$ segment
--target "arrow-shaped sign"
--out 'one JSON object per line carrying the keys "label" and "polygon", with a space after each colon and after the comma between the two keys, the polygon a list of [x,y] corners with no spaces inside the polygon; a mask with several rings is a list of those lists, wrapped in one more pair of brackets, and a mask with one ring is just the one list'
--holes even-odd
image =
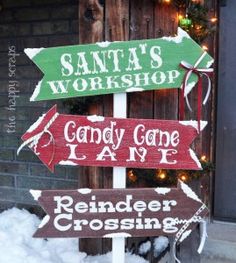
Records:
{"label": "arrow-shaped sign", "polygon": [[[193,140],[198,134],[198,126],[196,121],[192,121],[129,119],[114,118],[98,116],[87,116],[65,115],[57,113],[56,105],[33,124],[22,137],[24,142],[19,149],[18,152],[27,144],[39,158],[49,169],[53,171],[56,164],[65,165],[69,165],[125,167],[174,169],[201,169],[201,165],[193,151],[189,148]],[[201,130],[204,128],[207,122],[201,121]]]}
{"label": "arrow-shaped sign", "polygon": [[[44,48],[25,49],[25,52],[28,56],[39,68],[44,73],[44,77],[38,84],[30,100],[34,101],[96,95],[159,89],[164,88],[177,88],[181,86],[186,70],[178,65],[183,61],[189,65],[196,65],[201,68],[209,68],[214,60],[195,42],[191,39],[187,33],[179,28],[177,37],[165,37],[157,39],[140,40],[121,42],[106,42],[94,44]],[[192,73],[188,80],[189,86],[188,90],[192,88],[197,80],[197,76]]]}
{"label": "arrow-shaped sign", "polygon": [[197,223],[199,223],[208,212],[207,208],[192,190],[182,182],[179,183],[177,188],[154,188],[132,189],[99,189],[93,190],[89,189],[67,190],[45,190],[41,191],[35,190],[30,190],[34,197],[44,209],[47,214],[34,236],[46,238],[49,237],[78,237],[83,238],[124,236],[122,237],[139,236],[175,235],[179,241],[188,235]]}

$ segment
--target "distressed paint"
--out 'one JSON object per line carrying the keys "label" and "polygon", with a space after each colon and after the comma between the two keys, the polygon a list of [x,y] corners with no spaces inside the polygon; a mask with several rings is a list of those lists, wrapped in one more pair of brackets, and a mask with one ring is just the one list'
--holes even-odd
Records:
{"label": "distressed paint", "polygon": [[57,113],[56,106],[53,106],[46,114],[38,125],[34,125],[35,129],[30,128],[22,137],[23,143],[20,149],[27,144],[39,158],[49,169],[53,171],[56,164],[78,165],[85,166],[120,167],[152,168],[173,169],[193,169],[197,170],[201,169],[200,163],[190,146],[194,139],[199,134],[190,121],[190,125],[182,125],[179,121],[171,120],[132,119],[104,117],[102,118],[93,117],[93,121],[87,116],[65,115]]}
{"label": "distressed paint", "polygon": [[43,190],[41,195],[38,201],[48,215],[46,223],[35,233],[34,237],[78,237],[82,238],[109,237],[142,236],[157,236],[162,235],[175,236],[176,240],[183,240],[190,230],[196,226],[208,212],[206,206],[200,201],[190,198],[182,191],[182,187],[178,186],[177,188],[172,188],[164,195],[157,192],[155,188],[129,189],[95,189],[85,193],[80,190]]}
{"label": "distressed paint", "polygon": [[[83,45],[67,46],[38,49],[25,49],[25,52],[41,70],[44,74],[43,78],[38,84],[31,98],[31,101],[58,99],[82,96],[90,96],[116,93],[163,89],[164,88],[180,88],[182,83],[185,71],[179,65],[182,60],[192,65],[200,58],[203,52],[202,48],[189,37],[187,33],[179,29],[177,37],[167,37],[155,39],[110,42]],[[207,67],[212,59],[208,54],[202,60],[198,67]],[[196,82],[197,78],[193,73],[188,82]]]}

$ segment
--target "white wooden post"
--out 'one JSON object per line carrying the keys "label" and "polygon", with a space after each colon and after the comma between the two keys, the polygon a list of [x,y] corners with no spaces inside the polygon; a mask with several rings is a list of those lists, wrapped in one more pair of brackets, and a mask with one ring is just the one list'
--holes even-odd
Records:
{"label": "white wooden post", "polygon": [[[120,93],[118,94],[114,94],[113,97],[113,116],[116,118],[126,118],[127,116],[127,94],[125,93]],[[114,237],[112,240],[112,263],[124,263],[125,261],[125,238],[123,237]],[[113,167],[113,188],[126,188],[126,168],[124,167]]]}

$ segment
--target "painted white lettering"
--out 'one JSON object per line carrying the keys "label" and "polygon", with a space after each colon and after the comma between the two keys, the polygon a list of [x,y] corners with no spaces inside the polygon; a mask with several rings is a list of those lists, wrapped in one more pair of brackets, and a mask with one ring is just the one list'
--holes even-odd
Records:
{"label": "painted white lettering", "polygon": [[130,202],[132,199],[133,198],[132,195],[127,195],[126,197],[126,201],[119,201],[116,205],[116,211],[119,212],[132,212],[132,208],[131,207]]}
{"label": "painted white lettering", "polygon": [[151,68],[157,68],[161,67],[163,62],[162,63],[161,52],[161,47],[159,46],[155,46],[151,47],[150,51],[150,55],[152,59],[151,62]]}
{"label": "painted white lettering", "polygon": [[[94,67],[92,73],[93,74],[108,72],[107,68],[106,67],[106,55],[107,51],[100,51],[102,52],[96,51],[91,52],[89,53],[92,54],[94,64],[93,67]],[[102,55],[102,58],[99,57],[99,53],[103,54]],[[98,72],[97,66],[99,67],[99,71]]]}
{"label": "painted white lettering", "polygon": [[108,53],[108,57],[109,59],[113,59],[113,63],[114,67],[113,72],[120,72],[121,70],[120,71],[119,58],[125,57],[124,56],[124,51],[121,49],[117,49],[115,50],[109,50]]}
{"label": "painted white lettering", "polygon": [[[86,90],[88,86],[88,84],[86,80],[82,78],[78,78],[74,80],[73,85],[72,85],[75,91],[81,92]],[[78,83],[81,82],[80,84]]]}
{"label": "painted white lettering", "polygon": [[[96,142],[94,143],[99,144],[101,142],[102,134],[100,129],[99,128],[95,128],[91,127],[91,135],[90,142]],[[96,140],[95,138],[96,136]]]}
{"label": "painted white lettering", "polygon": [[137,54],[136,51],[137,48],[129,48],[129,60],[128,64],[129,62],[127,69],[126,67],[126,71],[139,70],[143,69],[142,68],[140,64],[139,63],[139,59]]}
{"label": "painted white lettering", "polygon": [[179,132],[175,130],[175,131],[172,132],[171,137],[171,144],[174,148],[175,147],[179,144],[180,141],[179,138]]}
{"label": "painted white lettering", "polygon": [[143,201],[136,201],[133,206],[134,210],[138,212],[142,212],[146,210],[147,206],[145,202]]}
{"label": "painted white lettering", "polygon": [[84,219],[80,220],[74,220],[74,230],[77,231],[82,231],[83,229],[82,230],[82,225],[88,225],[88,220]]}
{"label": "painted white lettering", "polygon": [[88,67],[88,64],[85,57],[85,52],[81,52],[77,53],[78,57],[77,70],[74,75],[79,76],[79,75],[83,75],[90,74],[91,72]]}
{"label": "painted white lettering", "polygon": [[69,196],[65,196],[67,195],[63,196],[54,196],[54,200],[56,203],[56,208],[54,209],[54,213],[57,214],[58,214],[62,213],[62,209],[63,210],[69,213],[73,213],[73,208],[71,208],[71,207],[73,203],[73,198]]}
{"label": "painted white lettering", "polygon": [[75,209],[77,213],[84,213],[88,211],[88,204],[84,202],[78,202],[77,204],[76,202]]}
{"label": "painted white lettering", "polygon": [[126,160],[129,161],[136,161],[135,153],[140,159],[140,162],[144,162],[145,160],[146,155],[147,153],[147,149],[146,149],[143,147],[139,147],[138,149],[135,147],[129,147],[130,154],[129,159]]}
{"label": "painted white lettering", "polygon": [[122,75],[121,78],[122,83],[122,87],[125,88],[133,87],[134,85],[132,78],[132,75],[126,74],[124,75]]}
{"label": "painted white lettering", "polygon": [[135,85],[136,87],[140,87],[149,85],[149,73],[137,73],[139,74],[135,74],[135,80],[136,84]]}
{"label": "painted white lettering", "polygon": [[161,208],[161,203],[160,202],[156,200],[153,200],[149,202],[148,205],[148,209],[153,212],[156,212],[160,210]]}
{"label": "painted white lettering", "polygon": [[80,128],[79,126],[76,132],[76,137],[78,142],[81,143],[87,143],[88,141],[87,134],[91,127],[89,126],[81,126]]}
{"label": "painted white lettering", "polygon": [[106,221],[105,219],[105,224],[104,229],[107,230],[117,230],[119,227],[119,220],[117,219],[107,219]]}
{"label": "painted white lettering", "polygon": [[161,224],[160,224],[158,219],[156,218],[146,218],[144,219],[145,225],[145,229],[161,229]]}
{"label": "painted white lettering", "polygon": [[72,214],[61,214],[57,215],[54,219],[54,220],[53,224],[56,229],[60,231],[68,231],[72,226],[72,224],[70,223],[63,225],[60,223],[60,220],[64,220],[63,221],[67,220],[71,221],[72,219]]}
{"label": "painted white lettering", "polygon": [[99,77],[95,77],[93,78],[89,78],[90,82],[91,91],[92,90],[100,90],[105,88],[102,86],[102,79]]}
{"label": "painted white lettering", "polygon": [[151,80],[152,80],[154,84],[159,85],[164,83],[166,79],[166,77],[165,73],[160,71],[156,71],[153,75],[152,73]]}
{"label": "painted white lettering", "polygon": [[57,81],[47,81],[47,82],[49,85],[54,95],[55,94],[59,94],[68,93],[68,86],[71,81],[72,80],[59,80]]}
{"label": "painted white lettering", "polygon": [[140,124],[136,126],[133,133],[133,138],[136,145],[142,145],[144,142],[144,137],[143,135],[139,137],[138,135],[139,131],[144,132],[145,130],[145,126],[142,124]]}
{"label": "painted white lettering", "polygon": [[98,207],[99,213],[111,213],[116,212],[116,211],[112,203],[113,202],[108,201],[106,202],[98,202]]}
{"label": "painted white lettering", "polygon": [[161,152],[161,158],[160,163],[171,164],[175,164],[178,162],[175,160],[169,161],[167,160],[167,156],[172,156],[173,154],[177,154],[177,150],[173,149],[159,149],[157,150]]}
{"label": "painted white lettering", "polygon": [[62,67],[61,70],[62,76],[70,76],[72,75],[74,70],[73,71],[73,66],[71,65],[72,61],[72,57],[71,54],[67,53],[66,53],[62,55],[60,60],[61,62]]}
{"label": "painted white lettering", "polygon": [[162,210],[165,211],[171,211],[171,206],[176,206],[177,204],[178,203],[174,200],[164,200],[163,202],[163,206]]}
{"label": "painted white lettering", "polygon": [[75,134],[74,132],[70,132],[71,137],[70,135],[69,137],[69,128],[72,127],[70,128],[75,128],[76,126],[75,122],[74,121],[71,121],[67,122],[64,128],[64,137],[67,142],[72,142],[74,141],[76,137],[75,138]]}
{"label": "painted white lettering", "polygon": [[120,76],[106,76],[106,89],[113,89],[120,88],[119,83],[117,82],[118,80],[116,79]]}
{"label": "painted white lettering", "polygon": [[169,81],[167,82],[170,83],[174,83],[175,79],[179,77],[180,73],[179,71],[175,70],[170,70],[172,71],[167,71]]}
{"label": "painted white lettering", "polygon": [[175,225],[176,225],[175,219],[170,217],[166,217],[168,218],[164,218],[163,223],[163,232],[168,233],[175,233],[179,230],[178,229]]}
{"label": "painted white lettering", "polygon": [[103,222],[101,220],[97,219],[94,219],[90,221],[89,226],[92,230],[97,231],[102,229],[103,227]]}
{"label": "painted white lettering", "polygon": [[75,160],[82,160],[86,159],[86,156],[82,154],[81,153],[81,157],[78,157],[76,154],[76,150],[78,146],[78,144],[66,144],[67,148],[68,146],[70,150],[70,153],[67,159],[72,160],[70,159]]}
{"label": "painted white lettering", "polygon": [[124,220],[123,218],[120,222],[120,229],[123,230],[129,230],[134,228],[134,219],[126,218]]}
{"label": "painted white lettering", "polygon": [[102,153],[98,154],[96,160],[101,161],[105,161],[106,159],[104,158],[108,157],[112,160],[110,161],[117,161],[115,157],[117,155],[113,152],[112,152],[110,148],[108,147],[110,146],[105,146],[101,152]]}

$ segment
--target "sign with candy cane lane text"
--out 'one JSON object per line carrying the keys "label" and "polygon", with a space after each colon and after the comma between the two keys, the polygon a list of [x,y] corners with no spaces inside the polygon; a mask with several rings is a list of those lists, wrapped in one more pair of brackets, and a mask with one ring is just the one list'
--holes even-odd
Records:
{"label": "sign with candy cane lane text", "polygon": [[[55,165],[68,165],[124,167],[151,168],[176,169],[201,169],[201,165],[190,145],[198,134],[197,121],[156,120],[148,119],[128,119],[97,116],[80,116],[59,114],[55,105],[28,129],[22,137],[24,142],[19,149],[18,152],[27,144],[39,158],[49,169],[53,171]],[[201,130],[205,127],[206,122],[201,121]]]}

